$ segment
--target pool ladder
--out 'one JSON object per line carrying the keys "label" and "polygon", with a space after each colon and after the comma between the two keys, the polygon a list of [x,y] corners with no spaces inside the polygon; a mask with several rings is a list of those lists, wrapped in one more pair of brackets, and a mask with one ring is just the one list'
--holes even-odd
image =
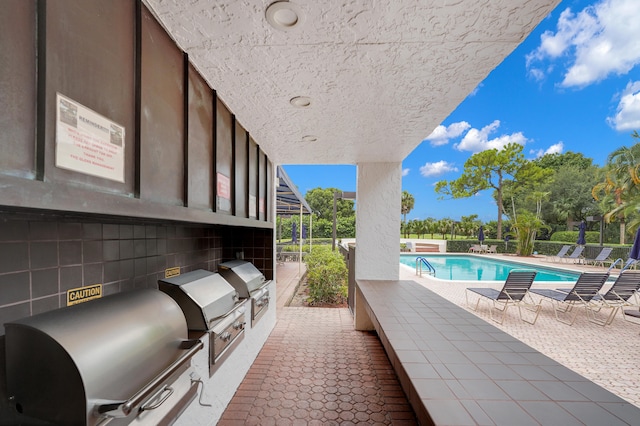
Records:
{"label": "pool ladder", "polygon": [[417,257],[416,260],[416,275],[422,277],[423,270],[423,266],[425,268],[429,275],[435,276],[436,272],[435,268],[430,264],[426,258],[422,257]]}

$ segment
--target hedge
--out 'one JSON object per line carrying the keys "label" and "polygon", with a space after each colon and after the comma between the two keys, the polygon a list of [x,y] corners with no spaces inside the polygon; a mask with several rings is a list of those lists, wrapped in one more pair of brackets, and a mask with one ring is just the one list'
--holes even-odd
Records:
{"label": "hedge", "polygon": [[347,268],[343,256],[337,251],[333,251],[329,246],[314,246],[312,252],[305,257],[305,262],[307,266],[307,281],[309,293],[309,297],[307,301],[310,305],[337,304],[345,302],[347,297]]}
{"label": "hedge", "polygon": [[[577,241],[577,232],[569,231],[575,233],[575,240],[570,239],[567,241],[556,241],[536,240],[534,244],[534,253],[540,255],[546,255],[551,256],[556,255],[562,246],[568,244],[575,246],[575,241]],[[459,240],[447,241],[447,252],[458,253],[467,253],[472,245],[480,243],[476,240]],[[513,240],[509,241],[506,247],[504,240],[497,240],[489,239],[484,241],[484,245],[497,245],[497,253],[510,253],[515,254],[517,246],[517,241]],[[614,260],[620,258],[626,261],[630,250],[630,246],[617,246],[608,244],[605,246],[613,248],[610,258]],[[597,239],[595,244],[586,244],[584,254],[585,258],[595,258],[601,249]],[[591,242],[587,238],[587,243]]]}

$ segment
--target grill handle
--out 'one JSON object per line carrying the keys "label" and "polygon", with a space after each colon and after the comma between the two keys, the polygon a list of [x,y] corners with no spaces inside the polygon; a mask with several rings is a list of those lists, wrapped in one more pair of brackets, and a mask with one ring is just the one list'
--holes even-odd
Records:
{"label": "grill handle", "polygon": [[140,407],[140,411],[144,411],[153,410],[157,408],[165,402],[174,392],[173,388],[167,385],[166,385],[155,395],[150,399],[152,400],[159,395],[160,395],[166,392],[166,393],[161,400],[152,405],[146,405],[146,404]]}
{"label": "grill handle", "polygon": [[157,388],[161,384],[177,371],[181,366],[187,362],[200,350],[204,347],[204,343],[198,339],[183,340],[180,344],[180,349],[187,350],[184,354],[170,365],[143,388],[128,400],[108,403],[103,403],[96,406],[95,409],[100,415],[114,417],[126,417],[132,412],[134,408],[142,404]]}

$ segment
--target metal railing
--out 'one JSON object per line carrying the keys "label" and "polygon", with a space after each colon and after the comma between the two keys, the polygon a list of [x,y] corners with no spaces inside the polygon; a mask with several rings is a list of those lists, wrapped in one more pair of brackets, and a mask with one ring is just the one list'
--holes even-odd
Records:
{"label": "metal railing", "polygon": [[421,278],[423,271],[423,267],[426,269],[429,274],[430,275],[434,276],[436,275],[436,271],[434,267],[430,264],[426,258],[422,257],[416,257],[416,275],[420,276]]}

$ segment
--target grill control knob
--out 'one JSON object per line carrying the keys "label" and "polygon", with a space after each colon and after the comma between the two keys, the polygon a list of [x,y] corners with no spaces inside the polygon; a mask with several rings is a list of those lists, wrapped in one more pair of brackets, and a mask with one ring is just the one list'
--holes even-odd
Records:
{"label": "grill control knob", "polygon": [[231,338],[232,337],[230,332],[225,332],[220,335],[220,339],[226,342],[227,340],[228,342]]}
{"label": "grill control knob", "polygon": [[246,322],[237,322],[233,324],[233,328],[237,330],[243,330],[246,323]]}

